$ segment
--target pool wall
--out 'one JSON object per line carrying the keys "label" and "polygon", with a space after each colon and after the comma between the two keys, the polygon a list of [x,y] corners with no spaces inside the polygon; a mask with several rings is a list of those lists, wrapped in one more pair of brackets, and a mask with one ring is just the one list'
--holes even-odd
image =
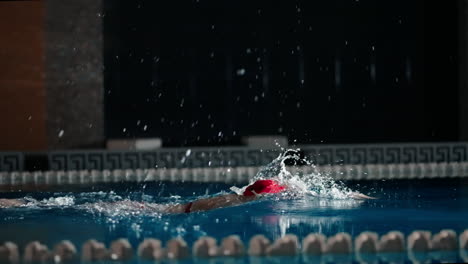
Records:
{"label": "pool wall", "polygon": [[[97,150],[80,150],[37,152],[0,152],[0,171],[7,172],[19,171],[48,170],[99,170],[165,168],[243,167],[265,165],[274,159],[283,150],[279,149],[262,149],[247,147],[223,147],[221,148],[162,148],[150,151],[119,151]],[[301,145],[295,146],[316,165],[353,165],[386,164],[437,163],[468,162],[468,143],[463,142],[455,143],[449,142],[445,143],[416,143],[394,144],[328,145]]]}
{"label": "pool wall", "polygon": [[[84,151],[80,150],[41,152],[0,152],[0,186],[15,186],[27,184],[46,185],[81,184],[104,182],[139,181],[183,181],[206,182],[247,182],[249,178],[255,175],[260,168],[275,159],[283,151],[279,149],[268,150],[243,147],[228,147],[224,148],[163,148],[151,151],[117,151],[95,150]],[[317,166],[293,166],[291,170],[306,173],[317,172],[326,174],[335,179],[404,179],[450,177],[468,177],[468,143],[407,143],[401,144],[324,145],[316,145],[296,146],[301,149],[301,153]]]}
{"label": "pool wall", "polygon": [[[56,187],[66,185],[81,185],[101,183],[137,182],[158,181],[211,182],[246,183],[259,171],[260,167],[223,167],[219,168],[189,168],[137,169],[93,170],[49,171],[43,172],[39,171],[31,172],[0,172],[0,190],[11,187],[29,185]],[[396,179],[441,178],[449,177],[454,178],[466,177],[468,173],[468,162],[452,162],[450,163],[422,163],[396,164],[342,165],[309,167],[301,168],[291,167],[289,171],[305,173],[321,173],[338,180],[363,180]]]}

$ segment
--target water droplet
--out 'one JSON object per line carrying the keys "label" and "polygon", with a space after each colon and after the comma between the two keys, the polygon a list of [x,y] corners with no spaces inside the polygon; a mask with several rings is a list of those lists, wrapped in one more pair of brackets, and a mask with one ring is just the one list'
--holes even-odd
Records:
{"label": "water droplet", "polygon": [[61,138],[64,134],[64,130],[60,130],[58,134],[58,137]]}
{"label": "water droplet", "polygon": [[123,128],[122,131],[125,132],[126,132],[126,128]]}
{"label": "water droplet", "polygon": [[246,71],[244,68],[240,68],[242,69],[238,69],[236,72],[238,76],[242,76],[245,75]]}
{"label": "water droplet", "polygon": [[143,130],[146,131],[148,127],[147,125],[144,125]]}

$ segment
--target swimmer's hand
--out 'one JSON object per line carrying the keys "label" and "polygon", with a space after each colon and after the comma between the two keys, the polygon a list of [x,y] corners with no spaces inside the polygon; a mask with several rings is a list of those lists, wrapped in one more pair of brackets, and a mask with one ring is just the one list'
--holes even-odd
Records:
{"label": "swimmer's hand", "polygon": [[378,198],[368,196],[358,192],[353,192],[349,194],[349,197],[353,199],[363,200],[366,199],[376,199]]}

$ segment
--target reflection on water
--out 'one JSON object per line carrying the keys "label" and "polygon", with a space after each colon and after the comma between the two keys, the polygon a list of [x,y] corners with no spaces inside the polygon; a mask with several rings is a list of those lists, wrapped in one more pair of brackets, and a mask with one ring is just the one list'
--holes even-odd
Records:
{"label": "reflection on water", "polygon": [[[321,216],[319,212],[325,212],[331,210],[345,210],[358,208],[363,201],[355,200],[343,200],[321,199],[298,199],[286,201],[279,201],[272,204],[272,213],[261,216],[253,216],[249,220],[263,229],[269,237],[276,239],[290,232],[291,227],[297,228],[301,227],[302,229],[313,230],[318,233],[331,233],[344,232],[344,222],[350,220],[342,216]],[[316,212],[316,215],[312,214],[309,212]]]}
{"label": "reflection on water", "polygon": [[321,233],[327,231],[335,231],[339,232],[343,231],[343,224],[344,220],[339,217],[309,217],[291,216],[267,215],[260,217],[252,217],[251,221],[261,227],[265,231],[265,235],[274,239],[281,237],[292,232],[289,232],[290,227],[295,227],[302,226],[307,228],[311,230],[317,230],[314,232]]}

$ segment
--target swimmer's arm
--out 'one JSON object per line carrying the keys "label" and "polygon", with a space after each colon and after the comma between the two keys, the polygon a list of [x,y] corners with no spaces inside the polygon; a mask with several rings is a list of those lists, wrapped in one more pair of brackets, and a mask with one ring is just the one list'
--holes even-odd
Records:
{"label": "swimmer's arm", "polygon": [[364,199],[376,199],[378,198],[368,196],[358,192],[353,192],[349,194],[349,197],[353,199],[363,200]]}
{"label": "swimmer's arm", "polygon": [[185,208],[189,205],[187,204],[177,204],[169,206],[163,210],[164,212],[169,213],[175,213],[173,214],[183,213],[185,212]]}
{"label": "swimmer's arm", "polygon": [[[209,198],[201,199],[192,202],[192,204],[190,208],[190,212],[206,211],[214,209],[232,206],[244,203],[256,199],[256,196],[245,196],[234,194],[228,194]],[[189,204],[177,204],[166,208],[165,212],[172,213],[184,213],[186,209]]]}
{"label": "swimmer's arm", "polygon": [[27,204],[26,203],[24,200],[20,199],[0,199],[0,208],[4,208],[17,207]]}
{"label": "swimmer's arm", "polygon": [[220,208],[237,205],[245,203],[257,198],[254,196],[246,196],[234,194],[228,194],[226,195],[222,195],[210,198],[202,199],[194,201],[191,208],[191,212],[201,211],[205,211],[213,209]]}

